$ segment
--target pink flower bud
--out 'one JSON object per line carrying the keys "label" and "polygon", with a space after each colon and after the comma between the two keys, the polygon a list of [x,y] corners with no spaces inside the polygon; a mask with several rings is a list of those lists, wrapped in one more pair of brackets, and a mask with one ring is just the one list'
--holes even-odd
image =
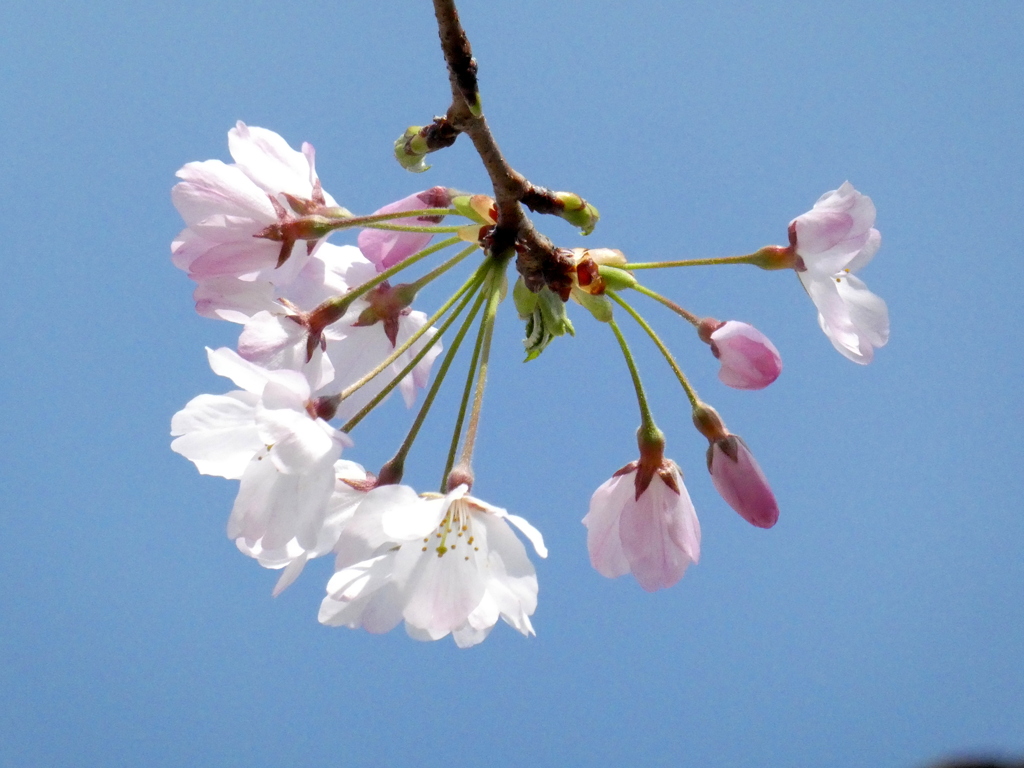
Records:
{"label": "pink flower bud", "polygon": [[777,502],[765,476],[746,445],[738,436],[731,434],[726,438],[714,442],[708,447],[707,462],[714,485],[724,500],[747,521],[760,528],[770,528],[776,524],[779,514]]}
{"label": "pink flower bud", "polygon": [[[363,229],[358,236],[358,246],[366,258],[376,265],[378,272],[383,271],[426,247],[432,238],[430,233],[407,232],[371,229]],[[447,189],[442,187],[434,187],[389,204],[376,211],[375,214],[394,213],[430,208],[447,207],[450,203],[450,196]],[[443,217],[439,216],[414,217],[389,220],[389,223],[410,226],[427,226],[439,223]]]}
{"label": "pink flower bud", "polygon": [[767,337],[751,325],[742,322],[730,320],[720,325],[710,336],[711,351],[721,364],[719,378],[726,385],[737,389],[752,390],[763,389],[776,380],[782,369],[782,361],[777,349]]}

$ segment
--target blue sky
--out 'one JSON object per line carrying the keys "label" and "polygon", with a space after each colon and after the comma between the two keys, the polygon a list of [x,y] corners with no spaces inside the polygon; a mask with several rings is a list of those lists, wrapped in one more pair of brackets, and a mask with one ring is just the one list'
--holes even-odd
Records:
{"label": "blue sky", "polygon": [[[865,369],[840,358],[820,331],[795,277],[739,267],[652,274],[650,284],[699,313],[751,321],[772,338],[786,362],[781,379],[761,393],[722,388],[705,347],[672,315],[641,303],[703,394],[755,451],[780,500],[782,520],[768,532],[749,527],[715,495],[682,393],[654,351],[631,332],[655,412],[703,523],[703,559],[674,588],[648,596],[631,579],[605,580],[589,568],[581,519],[594,488],[635,455],[636,402],[610,333],[577,313],[577,338],[557,340],[539,360],[522,365],[522,328],[508,305],[501,314],[476,459],[477,494],[530,519],[544,532],[551,556],[540,563],[536,639],[500,627],[477,649],[321,627],[315,617],[330,564],[318,561],[280,598],[269,597],[276,576],[240,555],[223,533],[235,484],[201,476],[168,448],[169,417],[194,395],[226,388],[206,367],[203,346],[233,345],[238,330],[194,315],[189,281],[169,263],[169,242],[182,225],[168,198],[175,170],[187,161],[227,157],[226,131],[239,119],[315,145],[323,185],[345,206],[362,213],[434,183],[486,193],[486,180],[465,139],[437,156],[425,177],[406,174],[389,156],[396,136],[446,109],[448,89],[429,4],[223,2],[217,4],[12,3],[0,8],[0,192],[6,272],[0,522],[5,551],[0,560],[0,765],[490,765],[918,766],[947,753],[1024,753],[1021,381],[1022,277],[1024,11],[1019,3],[768,3],[460,2],[479,61],[484,109],[509,160],[538,184],[577,191],[600,208],[603,220],[586,242],[558,219],[538,222],[559,244],[618,247],[639,260],[738,254],[785,240],[786,223],[847,178],[876,202],[884,246],[862,277],[890,305],[892,340]],[[393,452],[410,418],[396,401],[355,436],[358,460],[374,469]],[[406,479],[422,488],[435,485],[451,421],[436,417],[414,452]],[[443,287],[423,294],[428,310],[444,297]]]}

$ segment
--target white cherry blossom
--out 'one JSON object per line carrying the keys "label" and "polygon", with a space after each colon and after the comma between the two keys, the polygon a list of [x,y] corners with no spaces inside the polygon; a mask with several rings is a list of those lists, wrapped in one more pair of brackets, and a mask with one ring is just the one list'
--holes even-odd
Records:
{"label": "white cherry blossom", "polygon": [[451,633],[459,647],[467,647],[483,641],[499,618],[526,636],[534,633],[530,618],[536,607],[537,585],[535,570],[509,524],[516,526],[531,542],[541,557],[548,555],[540,533],[525,520],[468,495],[468,487],[462,485],[445,495],[418,495],[408,486],[381,486],[368,494],[339,538],[337,570],[329,582],[319,617],[322,624],[360,628],[377,633],[387,632],[404,620],[408,634],[418,640],[437,640]]}
{"label": "white cherry blossom", "polygon": [[348,437],[314,414],[308,381],[296,371],[269,371],[242,359],[230,349],[207,350],[211,368],[243,388],[223,395],[199,395],[172,418],[172,449],[194,462],[200,472],[242,481],[228,523],[228,537],[245,540],[245,547],[258,552],[274,552],[287,547],[293,539],[302,551],[320,553],[322,531],[332,512],[329,504],[336,485],[335,465],[344,447],[352,444]]}

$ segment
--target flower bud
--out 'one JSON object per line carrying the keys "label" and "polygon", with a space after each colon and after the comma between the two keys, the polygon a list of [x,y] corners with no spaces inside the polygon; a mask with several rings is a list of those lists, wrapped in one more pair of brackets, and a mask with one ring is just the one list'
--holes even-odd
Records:
{"label": "flower bud", "polygon": [[749,523],[761,528],[772,528],[776,523],[780,514],[777,502],[765,476],[744,442],[738,436],[730,434],[725,438],[712,442],[707,451],[707,463],[714,485],[724,500]]}
{"label": "flower bud", "polygon": [[699,337],[710,345],[712,353],[720,362],[719,378],[726,385],[737,389],[752,390],[763,389],[775,381],[781,372],[782,362],[778,351],[766,336],[749,324],[737,321],[720,322],[711,318],[704,318],[698,327]]}
{"label": "flower bud", "polygon": [[570,192],[554,192],[553,196],[561,205],[561,210],[553,211],[559,216],[571,224],[579,228],[584,236],[592,233],[600,217],[597,209],[578,195]]}
{"label": "flower bud", "polygon": [[[368,228],[360,231],[358,238],[358,246],[363,255],[373,263],[379,272],[391,267],[427,247],[432,237],[432,233],[396,231]],[[436,208],[446,208],[450,203],[450,191],[444,187],[436,186],[388,204],[375,211],[373,215],[398,213],[409,211]],[[392,219],[389,223],[401,225],[418,226],[428,226],[440,223],[444,219],[443,215],[424,216]]]}
{"label": "flower bud", "polygon": [[419,173],[427,170],[431,167],[426,164],[424,159],[429,150],[425,137],[421,134],[422,126],[411,126],[395,141],[394,148],[395,157],[403,168],[412,172]]}
{"label": "flower bud", "polygon": [[630,289],[636,286],[638,282],[632,273],[614,266],[599,264],[599,273],[604,282],[607,289],[616,290]]}

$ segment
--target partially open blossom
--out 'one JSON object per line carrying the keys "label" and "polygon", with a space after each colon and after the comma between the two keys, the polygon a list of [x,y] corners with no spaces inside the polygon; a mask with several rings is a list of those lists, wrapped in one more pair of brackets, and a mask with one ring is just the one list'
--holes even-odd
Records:
{"label": "partially open blossom", "polygon": [[[378,271],[383,271],[426,247],[432,238],[431,233],[407,232],[367,228],[360,231],[358,238],[358,246],[363,253],[376,267]],[[433,187],[384,206],[373,213],[375,214],[395,213],[433,208],[445,208],[449,206],[451,197],[448,190],[443,187]],[[440,223],[444,216],[425,216],[390,220],[386,223],[410,226],[428,226]]]}
{"label": "partially open blossom", "polygon": [[791,245],[799,259],[797,272],[801,282],[818,310],[819,325],[837,350],[850,360],[862,364],[872,362],[874,349],[886,345],[889,337],[889,318],[885,302],[867,289],[866,285],[854,274],[871,260],[881,245],[880,232],[874,228],[875,208],[870,198],[860,193],[847,181],[841,187],[822,196],[810,211],[794,219],[789,228]]}
{"label": "partially open blossom", "polygon": [[384,485],[369,492],[339,537],[337,571],[327,585],[327,596],[321,604],[319,620],[326,625],[362,628],[375,633],[387,632],[404,620],[408,634],[418,640],[437,640],[451,633],[460,648],[480,643],[500,618],[526,636],[534,633],[529,617],[536,609],[537,589],[536,573],[523,545],[510,528],[510,522],[528,538],[542,557],[547,555],[540,532],[523,519],[468,495],[465,484],[443,496],[435,494],[420,496],[407,486]]}
{"label": "partially open blossom", "polygon": [[592,565],[602,575],[613,578],[632,572],[643,589],[650,592],[671,586],[680,580],[690,563],[698,563],[700,554],[700,525],[678,466],[670,460],[662,460],[661,465],[649,478],[645,488],[638,462],[633,462],[617,472],[594,492],[583,523],[588,529],[587,543]]}
{"label": "partially open blossom", "polygon": [[275,550],[295,539],[303,550],[314,550],[329,511],[328,505],[335,488],[335,465],[344,447],[352,444],[347,436],[316,416],[311,405],[309,383],[296,371],[269,371],[244,360],[230,349],[207,350],[213,372],[231,378],[241,389],[222,395],[199,395],[172,418],[172,449],[192,461],[202,474],[211,474],[242,481],[228,522],[228,536],[233,539],[244,538],[250,548],[258,542],[263,550]]}
{"label": "partially open blossom", "polygon": [[773,493],[762,471],[746,445],[738,436],[732,434],[709,445],[707,456],[708,467],[714,484],[722,498],[749,523],[761,528],[772,528],[778,520],[779,509]]}
{"label": "partially open blossom", "polygon": [[701,338],[709,343],[712,352],[721,364],[718,377],[724,384],[737,389],[756,390],[765,388],[776,380],[782,369],[782,361],[777,349],[765,335],[749,324],[733,320],[722,322],[711,319],[704,319],[698,329]]}
{"label": "partially open blossom", "polygon": [[[172,200],[187,225],[172,244],[173,262],[201,285],[209,280],[219,280],[215,289],[207,287],[203,294],[224,294],[226,302],[237,293],[246,293],[245,282],[266,281],[279,285],[294,278],[322,236],[294,224],[302,215],[325,211],[341,212],[333,198],[322,190],[315,169],[313,147],[304,143],[301,153],[291,148],[279,134],[239,122],[229,133],[229,148],[236,163],[228,165],[218,160],[188,163],[176,173],[183,180],[172,189]],[[288,223],[296,231],[268,237],[261,233]],[[306,241],[295,248],[296,240]]]}

